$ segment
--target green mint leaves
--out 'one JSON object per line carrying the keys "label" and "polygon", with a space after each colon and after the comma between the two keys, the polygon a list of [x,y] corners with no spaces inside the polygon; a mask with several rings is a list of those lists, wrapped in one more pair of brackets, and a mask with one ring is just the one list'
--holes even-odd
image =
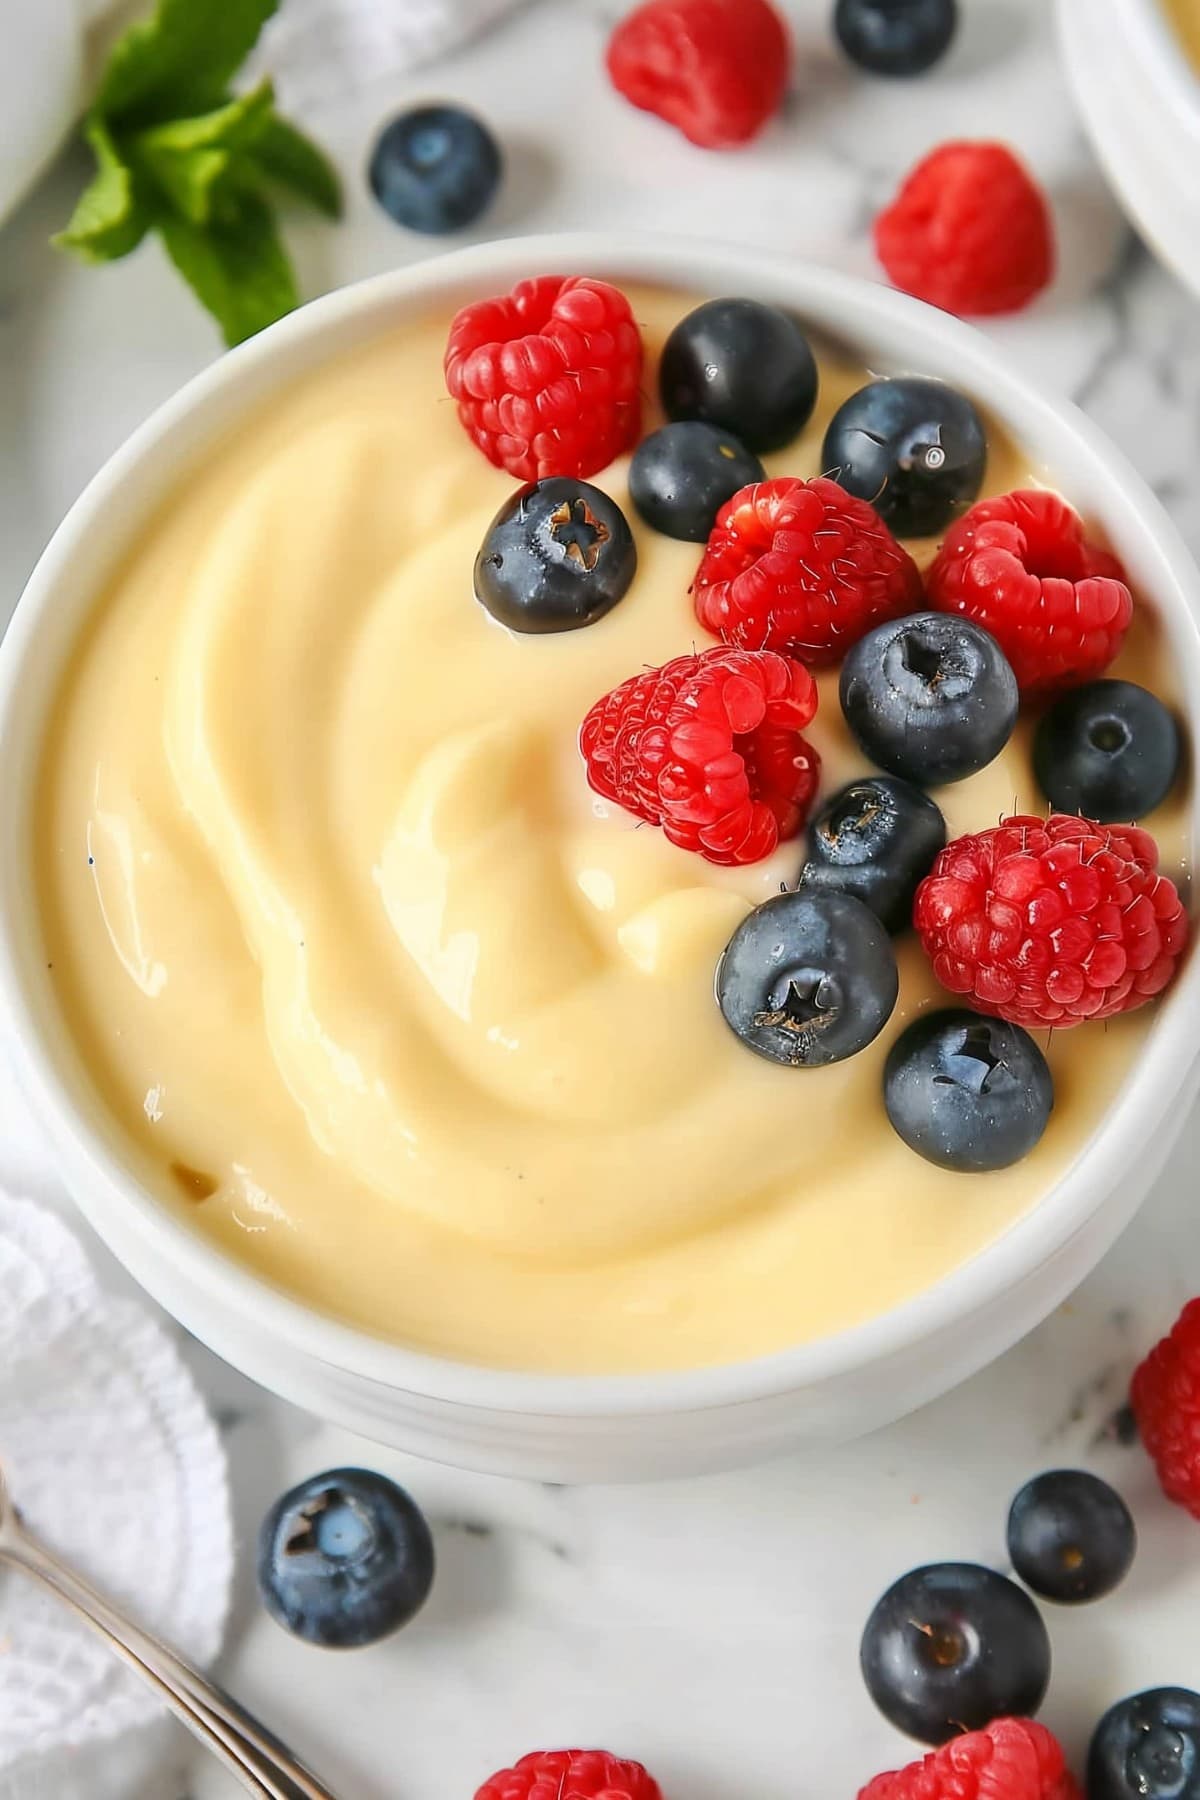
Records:
{"label": "green mint leaves", "polygon": [[279,186],[333,218],[341,212],[338,175],[318,148],[275,112],[270,82],[234,96],[229,85],[279,1],[273,0],[158,0],[153,15],[129,28],[114,47],[83,131],[96,159],[96,172],[56,244],[93,263],[126,256],[149,231],[158,231],[173,263],[220,325],[226,344],[237,344],[294,308],[299,301],[293,268],[278,233],[268,191]]}

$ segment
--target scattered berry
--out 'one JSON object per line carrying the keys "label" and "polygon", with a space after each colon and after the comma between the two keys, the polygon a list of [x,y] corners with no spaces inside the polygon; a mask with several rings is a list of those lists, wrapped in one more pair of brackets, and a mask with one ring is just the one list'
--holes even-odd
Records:
{"label": "scattered berry", "polygon": [[1178,774],[1182,750],[1180,732],[1174,717],[1156,696],[1134,683],[1112,679],[1096,681],[1067,693],[1041,718],[1034,741],[1033,763],[1041,789],[1057,811],[1079,813],[1107,824],[1146,817],[1166,798]]}
{"label": "scattered berry", "polygon": [[813,412],[818,388],[817,364],[807,338],[795,320],[780,309],[747,299],[725,298],[706,302],[685,316],[672,330],[662,352],[659,379],[663,408],[672,420],[698,419],[733,433],[751,452],[760,453],[784,448],[799,434]]}
{"label": "scattered berry", "polygon": [[942,1744],[964,1731],[977,1731],[1008,1715],[1032,1716],[1039,1709],[1049,1682],[1051,1653],[1047,1631],[1036,1606],[1022,1588],[992,1570],[974,1564],[942,1563],[910,1570],[883,1595],[868,1620],[861,1644],[861,1670],[873,1701],[894,1726],[930,1744]]}
{"label": "scattered berry", "polygon": [[661,826],[671,842],[719,864],[744,864],[760,860],[801,828],[816,794],[820,759],[800,734],[817,712],[818,696],[814,680],[802,666],[770,652],[752,653],[718,647],[699,654],[683,656],[627,680],[592,706],[582,725],[580,743],[592,789],[640,818]]}
{"label": "scattered berry", "polygon": [[1166,1687],[1143,1692],[1119,1702],[1104,1715],[1094,1733],[1089,1750],[1086,1783],[1088,1800],[1200,1800],[1200,1695],[1184,1688]]}
{"label": "scattered berry", "polygon": [[705,628],[741,649],[775,649],[814,667],[836,661],[874,625],[912,611],[921,601],[921,580],[916,565],[871,507],[829,480],[784,478],[759,482],[740,491],[721,509],[700,565],[693,588],[697,618]]}
{"label": "scattered berry", "polygon": [[816,1067],[838,1062],[859,1052],[877,1037],[894,1009],[898,993],[898,969],[887,932],[871,910],[848,894],[789,892],[775,896],[750,913],[731,938],[717,968],[716,992],[723,1017],[738,1037],[761,1057],[790,1066]]}
{"label": "scattered berry", "polygon": [[520,282],[510,295],[465,305],[453,319],[445,356],[446,381],[465,429],[490,461],[524,482],[554,475],[583,478],[602,469],[636,441],[640,428],[641,339],[626,296],[610,284],[585,277],[543,277]]}
{"label": "scattered berry", "polygon": [[1030,303],[1052,279],[1055,261],[1053,226],[1046,198],[1015,155],[1001,143],[957,141],[936,148],[911,171],[893,202],[875,221],[875,246],[880,261],[895,286],[952,313],[978,316],[1016,311]]}
{"label": "scattered berry", "polygon": [[310,1479],[283,1495],[265,1516],[259,1537],[257,1575],[261,1596],[270,1615],[288,1631],[310,1643],[329,1648],[353,1648],[373,1643],[409,1622],[428,1598],[434,1575],[434,1548],[428,1525],[410,1495],[385,1477],[362,1469],[339,1469]]}
{"label": "scattered berry", "polygon": [[840,698],[846,721],[866,754],[881,767],[914,783],[936,786],[964,779],[990,763],[1008,743],[1016,723],[1019,699],[1015,677],[994,638],[972,623],[928,611],[878,626],[849,650],[840,673]]}
{"label": "scattered berry", "polygon": [[884,1073],[885,1106],[891,1124],[905,1143],[928,1161],[955,1172],[977,1173],[1008,1167],[1024,1158],[1042,1138],[1054,1103],[1053,1079],[1041,1050],[1021,1027],[960,1009],[923,1013],[906,1028],[889,1052]]}
{"label": "scattered berry", "polygon": [[1008,1551],[1017,1575],[1039,1596],[1058,1603],[1071,1604],[1097,1600],[1113,1591],[1129,1572],[1136,1550],[1136,1532],[1132,1516],[1120,1495],[1106,1482],[1085,1470],[1057,1470],[1041,1474],[1026,1484],[1013,1501],[1007,1526]]}
{"label": "scattered berry", "polygon": [[402,113],[383,129],[373,148],[369,166],[370,187],[382,207],[396,221],[412,230],[435,235],[456,231],[472,224],[490,205],[502,174],[502,160],[496,141],[487,126],[470,113],[450,105],[428,105]]}
{"label": "scattered berry", "polygon": [[1141,1440],[1154,1463],[1161,1486],[1167,1497],[1200,1519],[1200,1298],[1188,1302],[1168,1336],[1159,1342],[1134,1372],[1130,1397]]}
{"label": "scattered berry", "polygon": [[978,1731],[955,1736],[941,1748],[902,1769],[877,1776],[861,1790],[857,1800],[1079,1800],[1076,1784],[1066,1765],[1062,1749],[1056,1738],[1037,1721],[1020,1718],[999,1718]]}
{"label": "scattered berry", "polygon": [[604,1751],[561,1750],[532,1753],[521,1758],[513,1768],[497,1772],[478,1791],[474,1800],[662,1800],[660,1788],[641,1764],[616,1758]]}
{"label": "scattered berry", "polygon": [[693,143],[709,149],[741,144],[756,136],[781,105],[789,75],[790,45],[786,26],[768,0],[647,0],[618,24],[608,44],[607,65],[613,84],[632,104],[673,124]]}
{"label": "scattered berry", "polygon": [[951,841],[918,891],[913,918],[940,984],[981,1010],[1031,1029],[1068,1026],[1129,1011],[1161,992],[1172,978],[1188,934],[1188,920],[1174,883],[1157,873],[1158,847],[1147,833],[1135,827],[1105,826],[1077,817],[1054,814],[1047,819],[1013,815],[994,828]]}
{"label": "scattered berry", "polygon": [[510,629],[528,633],[556,632],[590,625],[608,613],[626,594],[636,570],[636,547],[628,524],[618,505],[591,483],[559,477],[542,480],[520,489],[506,501],[489,528],[475,562],[475,595],[493,617]]}
{"label": "scattered berry", "polygon": [[942,611],[967,615],[993,634],[1010,660],[1023,696],[1042,695],[1101,675],[1120,649],[1132,616],[1133,602],[1118,561],[1085,538],[1082,519],[1059,495],[1043,490],[1022,490],[980,501],[950,531],[926,579],[930,603]]}
{"label": "scattered berry", "polygon": [[655,529],[673,538],[696,542],[707,542],[720,509],[740,488],[764,478],[762,464],[732,434],[700,421],[682,421],[669,424],[647,436],[637,448],[630,467],[630,495],[640,515]]}
{"label": "scattered berry", "polygon": [[835,31],[843,49],[850,60],[873,74],[906,77],[923,73],[939,61],[950,47],[958,25],[958,0],[837,0],[834,17]]}
{"label": "scattered berry", "polygon": [[836,793],[809,827],[808,854],[797,885],[808,892],[831,891],[847,893],[868,905],[892,935],[911,926],[915,891],[946,843],[946,824],[938,807],[928,795],[906,782],[890,776],[862,777]]}
{"label": "scattered berry", "polygon": [[897,537],[922,537],[940,532],[978,496],[987,463],[986,434],[973,402],[943,382],[915,376],[873,380],[848,398],[835,413],[824,438],[822,461],[826,473],[847,491],[870,503]]}

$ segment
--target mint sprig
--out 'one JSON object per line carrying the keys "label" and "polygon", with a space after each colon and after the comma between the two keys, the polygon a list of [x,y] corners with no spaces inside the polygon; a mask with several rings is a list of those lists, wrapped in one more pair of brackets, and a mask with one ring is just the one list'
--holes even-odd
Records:
{"label": "mint sprig", "polygon": [[93,263],[127,256],[151,230],[158,232],[172,261],[220,326],[227,345],[237,344],[294,308],[299,300],[294,271],[279,235],[269,192],[279,186],[333,218],[341,214],[341,183],[322,151],[276,111],[270,82],[236,95],[229,86],[279,1],[272,0],[158,0],[152,15],[130,27],[114,46],[83,129],[97,168],[55,244]]}

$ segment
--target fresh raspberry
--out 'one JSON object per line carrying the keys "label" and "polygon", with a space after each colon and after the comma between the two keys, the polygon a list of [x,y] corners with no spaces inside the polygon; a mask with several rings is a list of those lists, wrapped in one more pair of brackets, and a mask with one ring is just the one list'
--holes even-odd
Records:
{"label": "fresh raspberry", "polygon": [[640,1763],[619,1759],[604,1751],[561,1750],[529,1753],[512,1768],[496,1773],[478,1790],[474,1800],[663,1800],[659,1786]]}
{"label": "fresh raspberry", "polygon": [[1132,1010],[1163,990],[1171,980],[1188,936],[1187,915],[1173,882],[1157,873],[1158,851],[1152,836],[1135,826],[1107,826],[1074,816],[1053,813],[1047,820],[1015,814],[994,828],[951,841],[917,891],[913,918],[940,984],[979,1009],[1027,1028],[1063,1027]]}
{"label": "fresh raspberry", "polygon": [[792,478],[763,481],[741,489],[720,509],[694,584],[696,616],[707,629],[740,648],[777,650],[814,667],[836,661],[875,624],[918,609],[923,587],[917,566],[870,505],[824,477],[806,481]]}
{"label": "fresh raspberry", "polygon": [[1142,1441],[1154,1463],[1162,1489],[1168,1497],[1200,1519],[1200,1298],[1188,1302],[1170,1333],[1155,1346],[1134,1373],[1130,1398]]}
{"label": "fresh raspberry", "polygon": [[611,284],[585,277],[543,277],[520,282],[509,295],[470,304],[459,311],[452,323],[445,355],[445,379],[466,430],[489,460],[523,482],[556,476],[582,478],[601,470],[636,441],[640,431],[642,343],[627,297]]}
{"label": "fresh raspberry", "polygon": [[692,143],[712,149],[739,144],[753,138],[780,107],[789,76],[790,44],[785,24],[767,0],[647,0],[617,26],[608,45],[607,66],[615,87],[636,106],[674,124]]}
{"label": "fresh raspberry", "polygon": [[804,667],[772,652],[751,652],[719,648],[680,657],[622,683],[592,707],[581,727],[580,744],[592,789],[642,819],[661,826],[670,841],[719,864],[746,864],[763,858],[800,829],[816,796],[820,758],[800,734],[817,712],[817,685]]}
{"label": "fresh raspberry", "polygon": [[990,632],[1005,650],[1023,695],[1044,694],[1096,678],[1108,667],[1120,649],[1132,617],[1133,603],[1120,562],[1085,537],[1082,520],[1059,495],[1043,490],[1022,490],[979,501],[951,528],[926,578],[929,601],[939,610],[967,615]]}
{"label": "fresh raspberry", "polygon": [[979,1731],[957,1736],[935,1751],[901,1769],[878,1775],[860,1791],[859,1800],[1078,1800],[1078,1788],[1065,1763],[1063,1749],[1047,1728],[1027,1718],[1000,1718]]}
{"label": "fresh raspberry", "polygon": [[951,313],[973,316],[1011,312],[1026,306],[1053,278],[1055,260],[1053,225],[1046,198],[1021,163],[1004,144],[956,140],[934,150],[909,174],[889,207],[876,219],[874,231],[877,256],[895,286]]}

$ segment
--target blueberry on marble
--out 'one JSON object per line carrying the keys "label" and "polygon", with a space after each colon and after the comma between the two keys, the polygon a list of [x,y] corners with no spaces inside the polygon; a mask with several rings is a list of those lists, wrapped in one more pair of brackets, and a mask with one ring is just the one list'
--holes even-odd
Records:
{"label": "blueberry on marble", "polygon": [[1012,1501],[1007,1530],[1009,1554],[1017,1575],[1040,1597],[1062,1604],[1089,1602],[1111,1593],[1127,1575],[1135,1556],[1137,1540],[1133,1519],[1123,1499],[1108,1483],[1087,1470],[1050,1470],[1029,1481]]}
{"label": "blueberry on marble", "polygon": [[1118,1702],[1103,1716],[1091,1740],[1086,1775],[1087,1800],[1200,1800],[1200,1694],[1180,1687],[1162,1687],[1142,1692]]}
{"label": "blueberry on marble", "polygon": [[1027,1156],[1044,1134],[1054,1102],[1053,1078],[1044,1056],[1032,1037],[1019,1026],[958,1008],[922,1014],[910,1024],[891,1047],[884,1069],[884,1101],[890,1123],[906,1144],[929,1162],[956,1172],[979,1173],[1010,1166]]}
{"label": "blueberry on marble", "polygon": [[756,908],[738,927],[719,961],[716,980],[717,999],[726,1022],[745,1045],[764,1058],[793,1067],[816,1067],[838,1062],[861,1051],[879,1034],[894,1009],[898,992],[897,965],[887,931],[875,914],[859,900],[841,892],[799,892],[779,894]]}
{"label": "blueberry on marble", "polygon": [[840,678],[840,698],[846,721],[867,756],[883,770],[920,785],[935,786],[964,779],[989,764],[1007,744],[1017,721],[1019,698],[1014,672],[994,638],[979,626],[956,615],[928,612],[885,623],[864,636],[846,655]]}
{"label": "blueberry on marble", "polygon": [[434,1578],[434,1547],[426,1519],[406,1491],[380,1474],[349,1467],[313,1477],[282,1496],[266,1515],[259,1536],[257,1577],[265,1608],[281,1626],[309,1643],[328,1648],[356,1648],[373,1643],[408,1623],[426,1601]]}
{"label": "blueberry on marble", "polygon": [[868,905],[892,935],[911,925],[914,893],[948,839],[945,821],[933,799],[910,783],[887,775],[863,777],[847,785],[829,800],[808,829],[808,853],[797,885],[806,892],[835,891],[849,894]]}
{"label": "blueberry on marble", "polygon": [[783,448],[797,436],[812,414],[818,390],[817,364],[807,337],[789,313],[746,298],[714,299],[696,308],[677,324],[665,343],[660,366],[660,390],[664,409],[671,420],[700,420],[734,434],[750,452],[762,453]]}
{"label": "blueberry on marble", "polygon": [[637,553],[632,533],[622,510],[607,494],[588,482],[566,477],[549,477],[523,487],[509,498],[493,520],[475,562],[475,596],[494,618],[511,629],[522,633],[551,633],[591,625],[608,613],[626,594],[636,571]]}
{"label": "blueberry on marble", "polygon": [[421,106],[400,114],[387,125],[377,139],[370,158],[369,179],[373,194],[390,217],[408,229],[438,236],[467,227],[489,207],[502,175],[502,158],[494,136],[481,120],[459,107],[439,104]]}
{"label": "blueberry on marble", "polygon": [[834,16],[835,31],[845,53],[854,63],[871,73],[888,76],[907,77],[925,72],[946,54],[958,27],[958,0],[837,0]]}
{"label": "blueberry on marble", "polygon": [[1129,681],[1103,678],[1072,690],[1051,706],[1038,724],[1032,757],[1039,786],[1057,811],[1085,816],[1105,824],[1143,819],[1167,797],[1178,775],[1182,750],[1180,729],[1173,715],[1153,693]]}
{"label": "blueberry on marble", "polygon": [[987,465],[987,439],[982,421],[972,401],[945,383],[919,376],[875,379],[849,397],[835,412],[825,434],[821,464],[830,477],[852,494],[869,502],[895,535],[904,539],[939,533],[978,497]]}
{"label": "blueberry on marble", "polygon": [[879,1600],[866,1625],[859,1654],[863,1676],[873,1701],[893,1725],[920,1741],[936,1746],[966,1731],[979,1730],[1000,1716],[1032,1716],[1040,1707],[1049,1682],[1051,1659],[1049,1636],[1035,1604],[1020,1587],[995,1571],[974,1564],[942,1563],[914,1569],[897,1581]]}
{"label": "blueberry on marble", "polygon": [[630,470],[630,495],[638,512],[651,527],[668,536],[685,541],[706,542],[719,510],[738,490],[765,477],[762,463],[731,433],[699,420],[683,420],[665,425],[642,440],[634,454]]}

